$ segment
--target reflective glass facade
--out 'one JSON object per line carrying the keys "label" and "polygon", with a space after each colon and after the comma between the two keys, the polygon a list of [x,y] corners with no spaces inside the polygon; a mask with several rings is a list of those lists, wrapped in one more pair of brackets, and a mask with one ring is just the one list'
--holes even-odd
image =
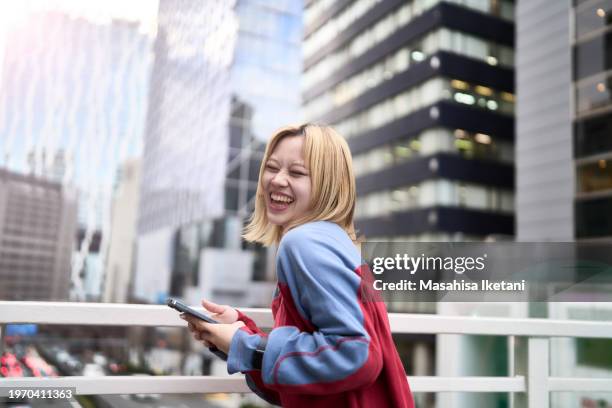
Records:
{"label": "reflective glass facade", "polygon": [[301,60],[300,54],[302,35],[302,3],[297,0],[287,0],[278,2],[255,0],[238,0],[234,9],[239,22],[237,39],[231,71],[231,84],[232,100],[231,104],[229,152],[225,196],[225,213],[246,217],[252,210],[257,184],[260,163],[265,147],[265,141],[276,129],[289,123],[297,123],[299,119]]}
{"label": "reflective glass facade", "polygon": [[231,95],[229,74],[237,32],[237,24],[232,2],[214,1],[210,2],[163,0],[159,2],[158,34],[156,39],[152,81],[157,85],[150,94],[144,145],[142,189],[138,225],[139,236],[165,228],[172,228],[207,217],[213,217],[222,215],[226,165],[228,149],[228,129]]}
{"label": "reflective glass facade", "polygon": [[271,1],[253,0],[237,0],[235,8],[236,16],[238,20],[238,34],[231,70],[231,90],[233,96],[251,110],[250,129],[254,137],[260,141],[266,141],[274,130],[289,123],[295,123],[299,118],[300,94],[302,23],[302,3],[298,0]]}

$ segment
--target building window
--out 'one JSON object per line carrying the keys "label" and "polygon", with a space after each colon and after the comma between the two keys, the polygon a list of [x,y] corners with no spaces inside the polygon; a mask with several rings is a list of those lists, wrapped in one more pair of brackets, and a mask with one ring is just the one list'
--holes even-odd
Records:
{"label": "building window", "polygon": [[584,238],[607,237],[612,235],[612,213],[609,208],[612,208],[612,197],[605,197],[603,198],[593,199],[577,200],[575,209],[576,233],[577,238]]}
{"label": "building window", "polygon": [[425,130],[415,137],[403,138],[393,142],[385,144],[363,153],[355,154],[353,158],[354,175],[359,176],[378,171],[410,160],[416,157],[421,157],[443,152],[456,154],[468,159],[474,159],[489,160],[506,163],[512,163],[514,158],[514,150],[511,142],[503,140],[497,140],[488,134],[469,132],[462,129],[451,130],[442,128],[435,128]]}
{"label": "building window", "polygon": [[604,108],[612,104],[612,95],[611,91],[612,85],[612,75],[608,74],[598,74],[590,77],[584,80],[577,82],[576,87],[576,106],[577,114],[580,115]]}
{"label": "building window", "polygon": [[417,86],[400,93],[393,97],[378,103],[346,119],[334,124],[335,128],[346,138],[378,128],[410,113],[430,105],[441,100],[446,100],[450,99],[459,104],[464,104],[491,111],[497,111],[503,114],[513,115],[515,98],[513,94],[461,81],[442,78],[433,78]]}
{"label": "building window", "polygon": [[[514,62],[514,52],[512,48],[467,34],[443,28],[426,35],[410,43],[373,65],[349,77],[322,94],[311,100],[304,106],[304,113],[307,118],[316,118],[354,99],[373,88],[393,78],[397,75],[405,71],[414,64],[424,60],[440,50],[451,52],[473,58],[492,65],[513,66]],[[305,77],[310,76],[312,71],[320,69],[316,66],[305,72]],[[331,74],[327,69],[320,80],[328,78]],[[320,64],[327,65],[325,58]]]}
{"label": "building window", "polygon": [[612,158],[606,159],[599,159],[594,162],[580,165],[577,168],[577,189],[579,193],[587,193],[601,191],[612,191]]}
{"label": "building window", "polygon": [[578,5],[575,10],[575,21],[576,39],[579,41],[601,33],[610,27],[612,20],[612,0],[594,0]]}
{"label": "building window", "polygon": [[470,183],[447,180],[428,180],[417,184],[399,187],[389,190],[379,191],[363,195],[357,198],[355,218],[367,218],[387,216],[394,212],[400,212],[434,206],[447,206],[481,210],[500,213],[512,213],[514,209],[514,195],[512,191],[499,188]]}
{"label": "building window", "polygon": [[574,147],[575,157],[579,158],[606,152],[612,152],[612,139],[610,136],[612,133],[612,112],[605,115],[592,118],[581,119],[574,124]]}
{"label": "building window", "polygon": [[574,48],[574,78],[577,80],[582,79],[599,74],[604,71],[612,69],[612,32],[607,32],[583,42],[577,44]]}

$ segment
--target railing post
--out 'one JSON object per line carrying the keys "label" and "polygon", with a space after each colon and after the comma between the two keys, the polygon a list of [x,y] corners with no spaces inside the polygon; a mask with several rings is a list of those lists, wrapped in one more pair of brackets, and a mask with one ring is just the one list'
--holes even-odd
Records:
{"label": "railing post", "polygon": [[[516,359],[515,352],[516,345],[515,340],[515,336],[508,336],[507,340],[508,352],[508,377],[516,377],[516,370],[515,363]],[[515,395],[512,391],[508,394],[509,408],[515,408]]]}
{"label": "railing post", "polygon": [[550,342],[549,338],[537,337],[530,337],[528,340],[528,375],[527,392],[528,408],[549,408],[549,403],[550,395],[548,383],[549,379],[549,346]]}
{"label": "railing post", "polygon": [[4,352],[5,346],[5,340],[6,324],[0,324],[0,354],[1,356]]}

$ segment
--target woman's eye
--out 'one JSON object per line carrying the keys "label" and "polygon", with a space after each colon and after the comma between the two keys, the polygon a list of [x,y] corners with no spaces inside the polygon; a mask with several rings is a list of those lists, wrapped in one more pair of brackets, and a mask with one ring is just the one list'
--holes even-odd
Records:
{"label": "woman's eye", "polygon": [[265,168],[271,171],[278,171],[278,168],[272,165],[266,165],[266,167]]}
{"label": "woman's eye", "polygon": [[301,172],[295,171],[291,171],[291,173],[292,175],[298,177],[303,176],[307,175]]}

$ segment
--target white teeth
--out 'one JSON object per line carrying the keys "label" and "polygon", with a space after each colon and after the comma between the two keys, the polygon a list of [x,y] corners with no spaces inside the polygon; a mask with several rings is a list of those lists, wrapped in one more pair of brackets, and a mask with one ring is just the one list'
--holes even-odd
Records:
{"label": "white teeth", "polygon": [[272,200],[280,202],[289,203],[293,202],[293,199],[282,195],[274,194],[274,192],[271,196]]}

